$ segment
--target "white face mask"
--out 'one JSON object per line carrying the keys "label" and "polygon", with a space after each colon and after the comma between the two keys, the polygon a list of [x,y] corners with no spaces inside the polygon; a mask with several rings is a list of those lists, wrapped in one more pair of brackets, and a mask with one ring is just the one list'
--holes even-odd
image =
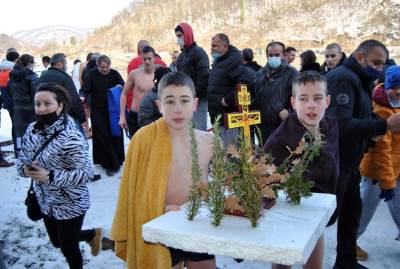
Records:
{"label": "white face mask", "polygon": [[391,98],[391,97],[388,93],[387,97],[388,95],[388,100],[390,105],[391,105],[392,108],[399,108],[400,106],[400,101],[394,100],[396,99]]}
{"label": "white face mask", "polygon": [[177,39],[177,44],[181,47],[185,46],[184,45],[184,37],[180,37],[178,38]]}

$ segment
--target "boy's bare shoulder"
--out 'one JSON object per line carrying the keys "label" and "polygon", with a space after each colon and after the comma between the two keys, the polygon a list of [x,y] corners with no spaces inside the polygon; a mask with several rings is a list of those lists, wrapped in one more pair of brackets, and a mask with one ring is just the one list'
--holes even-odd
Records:
{"label": "boy's bare shoulder", "polygon": [[195,133],[200,143],[203,143],[212,145],[214,140],[214,134],[207,132],[195,129]]}

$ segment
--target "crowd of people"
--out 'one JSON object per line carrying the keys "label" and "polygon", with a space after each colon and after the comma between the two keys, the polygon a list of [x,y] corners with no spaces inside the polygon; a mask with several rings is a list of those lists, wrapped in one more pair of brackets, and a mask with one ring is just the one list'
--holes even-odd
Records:
{"label": "crowd of people", "polygon": [[[171,52],[172,62],[168,67],[147,40],[138,41],[137,55],[128,65],[126,83],[117,70],[111,69],[111,59],[105,54],[89,53],[84,63],[76,59],[71,76],[67,71],[67,57],[63,52],[42,58],[43,66],[39,77],[34,71],[35,61],[32,55],[19,53],[11,47],[0,65],[1,106],[8,110],[12,123],[12,138],[19,175],[32,178],[46,229],[53,245],[60,248],[71,268],[82,268],[82,258],[79,248],[79,241],[87,241],[92,247],[92,254],[98,255],[102,234],[101,228],[81,231],[85,213],[89,207],[89,194],[86,184],[101,177],[93,173],[93,164],[99,164],[110,177],[124,166],[119,198],[112,231],[117,255],[128,261],[128,268],[168,268],[184,261],[188,268],[216,268],[214,255],[192,253],[146,244],[138,233],[142,224],[170,210],[179,210],[181,205],[187,201],[191,165],[189,128],[193,123],[200,146],[200,165],[206,182],[211,158],[212,136],[207,128],[208,114],[213,124],[220,115],[240,111],[236,99],[236,84],[246,84],[251,94],[252,108],[261,112],[260,132],[253,140],[278,156],[276,162],[285,158],[286,146],[296,146],[306,130],[316,139],[325,141],[319,157],[308,171],[307,178],[315,183],[314,192],[336,194],[337,208],[328,225],[338,222],[336,269],[366,268],[357,261],[368,259],[368,253],[357,245],[357,238],[364,233],[381,199],[385,199],[399,231],[396,239],[400,241],[400,189],[398,182],[400,171],[400,149],[398,145],[400,126],[400,69],[390,57],[387,47],[377,40],[366,40],[360,43],[348,57],[337,43],[328,44],[324,51],[325,60],[320,66],[314,51],[306,50],[300,53],[300,70],[292,66],[298,51],[276,40],[266,44],[267,63],[263,66],[254,61],[254,54],[251,48],[237,49],[226,34],[218,33],[211,38],[211,65],[207,53],[195,41],[193,30],[188,23],[179,23],[174,30],[180,50]],[[323,237],[321,237],[304,268],[323,268]],[[221,120],[221,136],[224,146],[238,143],[239,129],[228,129]],[[132,139],[125,157],[124,131]],[[15,165],[0,156],[0,167],[9,167]],[[90,159],[87,139],[91,138],[93,147]],[[117,107],[111,106],[111,98],[117,99]],[[288,268],[281,265],[272,265],[276,268]],[[45,149],[40,146],[50,140]]]}

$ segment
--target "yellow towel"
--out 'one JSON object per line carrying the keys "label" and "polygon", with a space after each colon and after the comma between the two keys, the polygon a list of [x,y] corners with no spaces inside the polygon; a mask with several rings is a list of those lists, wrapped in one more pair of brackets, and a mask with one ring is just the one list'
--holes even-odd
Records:
{"label": "yellow towel", "polygon": [[121,180],[119,196],[111,233],[111,238],[116,241],[115,247],[116,255],[126,261],[129,269],[162,269],[171,268],[171,260],[169,250],[164,246],[160,244],[150,244],[145,242],[142,238],[142,231],[141,226],[164,213],[164,209],[166,192],[169,175],[170,164],[172,159],[172,151],[168,127],[163,118],[155,122],[140,129],[135,135],[130,143]]}

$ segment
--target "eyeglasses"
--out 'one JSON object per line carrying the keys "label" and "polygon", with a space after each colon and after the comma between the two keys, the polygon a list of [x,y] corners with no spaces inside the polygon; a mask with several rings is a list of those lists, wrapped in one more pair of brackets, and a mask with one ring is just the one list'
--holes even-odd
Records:
{"label": "eyeglasses", "polygon": [[272,54],[274,53],[270,53],[269,52],[268,57],[279,57],[282,55],[280,53]]}

